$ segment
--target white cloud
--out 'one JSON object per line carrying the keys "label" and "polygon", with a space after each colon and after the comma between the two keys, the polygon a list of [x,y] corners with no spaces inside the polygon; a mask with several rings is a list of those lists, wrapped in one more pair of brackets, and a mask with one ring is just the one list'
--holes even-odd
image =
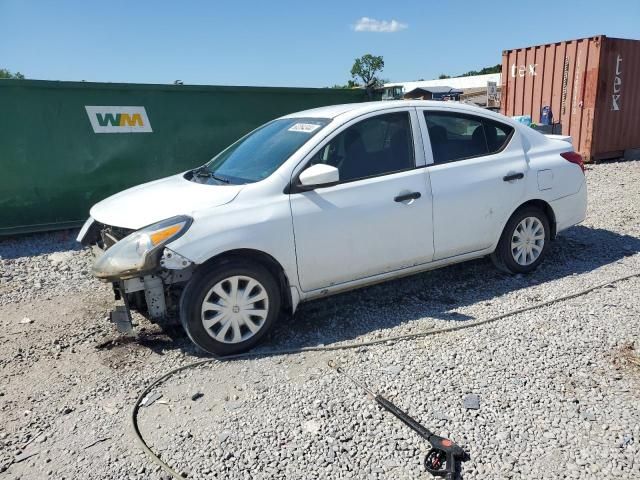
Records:
{"label": "white cloud", "polygon": [[357,32],[396,32],[408,28],[407,24],[399,22],[393,19],[389,21],[385,20],[378,20],[367,17],[362,17],[356,21],[355,25],[353,25],[353,29]]}

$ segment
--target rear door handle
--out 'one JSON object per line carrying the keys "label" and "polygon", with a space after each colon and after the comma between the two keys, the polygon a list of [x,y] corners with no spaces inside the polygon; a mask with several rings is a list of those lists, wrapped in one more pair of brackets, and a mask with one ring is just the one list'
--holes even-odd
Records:
{"label": "rear door handle", "polygon": [[413,192],[394,197],[394,201],[397,202],[403,202],[409,200],[419,199],[421,197],[421,193],[419,192]]}
{"label": "rear door handle", "polygon": [[519,172],[521,173],[510,174],[503,177],[504,182],[505,181],[509,181],[521,179],[524,177],[524,173],[523,173]]}

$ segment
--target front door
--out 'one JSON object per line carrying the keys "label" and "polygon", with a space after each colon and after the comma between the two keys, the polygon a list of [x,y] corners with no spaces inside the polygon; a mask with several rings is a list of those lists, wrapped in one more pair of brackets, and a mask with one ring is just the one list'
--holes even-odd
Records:
{"label": "front door", "polygon": [[432,208],[430,188],[417,126],[415,109],[397,109],[392,113],[376,114],[351,123],[341,129],[318,149],[304,168],[317,163],[324,163],[338,167],[341,183],[333,186],[290,195],[299,279],[303,291],[307,292],[431,261],[433,256]]}

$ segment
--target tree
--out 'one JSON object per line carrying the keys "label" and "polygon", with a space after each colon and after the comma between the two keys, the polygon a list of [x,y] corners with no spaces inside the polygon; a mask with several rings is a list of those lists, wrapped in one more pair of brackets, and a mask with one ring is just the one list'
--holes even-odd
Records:
{"label": "tree", "polygon": [[0,79],[25,79],[24,75],[19,72],[17,72],[14,74],[8,70],[6,69],[0,69]]}
{"label": "tree", "polygon": [[438,78],[439,79],[445,79],[452,78],[448,75],[444,74],[440,74]]}
{"label": "tree", "polygon": [[355,60],[350,73],[353,79],[357,79],[361,80],[362,84],[365,88],[372,89],[379,86],[381,83],[376,74],[380,72],[384,69],[384,61],[382,56],[375,56],[370,54],[366,54],[361,57],[356,59]]}

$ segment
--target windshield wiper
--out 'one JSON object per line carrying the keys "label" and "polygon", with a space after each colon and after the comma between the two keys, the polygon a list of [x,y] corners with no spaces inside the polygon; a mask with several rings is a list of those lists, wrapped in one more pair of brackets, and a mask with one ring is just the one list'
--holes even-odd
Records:
{"label": "windshield wiper", "polygon": [[205,165],[199,168],[192,171],[193,175],[197,177],[205,177],[212,178],[223,183],[227,184],[231,183],[229,179],[219,176],[214,172],[208,169],[209,168]]}
{"label": "windshield wiper", "polygon": [[230,180],[224,177],[218,176],[215,172],[211,172],[210,176],[214,179],[223,183],[228,184],[230,183]]}

